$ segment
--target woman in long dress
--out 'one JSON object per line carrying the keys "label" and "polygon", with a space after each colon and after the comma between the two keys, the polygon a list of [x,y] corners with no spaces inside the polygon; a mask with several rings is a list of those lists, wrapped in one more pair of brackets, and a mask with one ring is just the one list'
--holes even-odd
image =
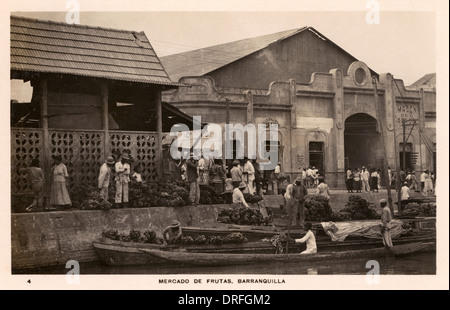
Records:
{"label": "woman in long dress", "polygon": [[50,204],[54,206],[71,206],[71,201],[66,185],[66,180],[69,176],[67,171],[67,167],[62,163],[62,159],[61,155],[54,156],[55,165],[52,168],[52,176],[53,180],[51,188]]}

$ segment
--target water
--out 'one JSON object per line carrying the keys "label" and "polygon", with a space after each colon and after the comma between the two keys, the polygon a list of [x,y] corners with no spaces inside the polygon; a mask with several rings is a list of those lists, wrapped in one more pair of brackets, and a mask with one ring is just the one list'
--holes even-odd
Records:
{"label": "water", "polygon": [[[304,275],[308,274],[327,275],[365,275],[372,268],[366,268],[367,259],[349,259],[327,262],[317,262],[281,263],[246,265],[240,265],[216,267],[184,266],[109,266],[102,263],[80,263],[80,270],[81,274],[90,275],[113,274],[200,274],[246,274],[289,275]],[[436,252],[431,253],[422,253],[396,258],[389,264],[383,259],[379,260],[381,275],[432,275],[436,274]],[[14,271],[15,274],[65,274],[69,271],[64,266],[56,267],[40,268],[35,270],[25,271]]]}

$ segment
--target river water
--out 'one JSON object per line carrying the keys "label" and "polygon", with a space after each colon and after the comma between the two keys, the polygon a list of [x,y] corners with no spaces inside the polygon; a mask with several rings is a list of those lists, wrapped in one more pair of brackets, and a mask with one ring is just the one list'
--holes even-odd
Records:
{"label": "river water", "polygon": [[[92,263],[80,263],[80,273],[87,275],[118,274],[129,274],[127,275],[143,274],[147,275],[154,274],[238,274],[285,275],[305,275],[309,274],[326,275],[365,275],[374,267],[368,265],[366,268],[367,259],[351,259],[326,262],[273,263],[269,264],[240,265],[216,267],[182,266],[109,266],[100,262]],[[380,274],[385,275],[432,275],[436,274],[436,252],[431,253],[425,253],[413,254],[392,260],[388,263],[385,259],[379,259]],[[13,271],[14,274],[67,274],[68,270],[63,266],[58,266],[25,271]]]}

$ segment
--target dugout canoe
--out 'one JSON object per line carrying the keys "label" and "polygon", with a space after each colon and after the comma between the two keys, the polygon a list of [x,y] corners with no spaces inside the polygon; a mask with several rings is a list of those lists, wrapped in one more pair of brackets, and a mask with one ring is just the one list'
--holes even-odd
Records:
{"label": "dugout canoe", "polygon": [[[149,265],[167,264],[167,261],[146,255],[140,249],[152,249],[190,252],[213,253],[257,254],[271,254],[275,252],[275,248],[270,242],[264,241],[248,242],[239,244],[235,243],[216,245],[211,244],[197,245],[182,245],[184,246],[150,244],[146,243],[126,242],[103,238],[103,240],[92,243],[100,260],[109,265],[119,266],[128,265]],[[377,248],[383,246],[381,239],[354,238],[348,238],[342,242],[333,242],[330,239],[316,238],[318,248],[325,252],[361,250]],[[394,244],[397,245],[422,242],[436,242],[436,236],[431,232],[424,235],[399,237],[394,239]],[[289,244],[289,252],[300,252],[305,250],[305,244]]]}
{"label": "dugout canoe", "polygon": [[[112,266],[139,265],[152,265],[167,264],[167,261],[146,255],[140,250],[147,249],[155,249],[163,251],[183,252],[222,253],[274,253],[275,249],[270,242],[258,242],[234,243],[218,245],[207,244],[203,245],[185,245],[181,246],[169,245],[161,245],[144,243],[128,242],[112,240],[106,240],[105,237],[102,241],[92,242],[100,261]],[[299,251],[304,250],[304,244],[290,245],[291,251]]]}
{"label": "dugout canoe", "polygon": [[[339,259],[361,258],[374,259],[386,256],[385,247],[372,249],[322,253],[312,254],[302,254],[298,253],[286,254],[240,254],[222,253],[219,255],[215,253],[180,252],[172,251],[164,251],[156,249],[141,249],[141,251],[149,256],[165,260],[168,262],[184,265],[215,266],[234,265],[280,262],[284,263],[293,262],[304,262],[331,261]],[[393,250],[394,256],[401,256],[420,252],[431,251],[436,247],[432,241],[428,243],[412,243],[394,246]]]}

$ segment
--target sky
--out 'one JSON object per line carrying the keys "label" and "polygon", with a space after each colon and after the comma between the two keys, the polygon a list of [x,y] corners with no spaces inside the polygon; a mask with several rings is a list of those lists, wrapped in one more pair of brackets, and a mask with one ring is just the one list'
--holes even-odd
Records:
{"label": "sky", "polygon": [[[159,57],[251,37],[307,26],[312,26],[332,41],[379,73],[391,72],[396,78],[403,79],[407,86],[426,74],[436,72],[436,25],[434,12],[412,12],[408,11],[386,12],[380,11],[380,24],[368,24],[366,20],[367,10],[362,6],[360,12],[306,12],[298,11],[282,12],[276,11],[270,12],[197,12],[193,11],[165,12],[80,12],[80,24],[138,31],[144,31]],[[11,12],[15,15],[65,22],[67,12]]]}

